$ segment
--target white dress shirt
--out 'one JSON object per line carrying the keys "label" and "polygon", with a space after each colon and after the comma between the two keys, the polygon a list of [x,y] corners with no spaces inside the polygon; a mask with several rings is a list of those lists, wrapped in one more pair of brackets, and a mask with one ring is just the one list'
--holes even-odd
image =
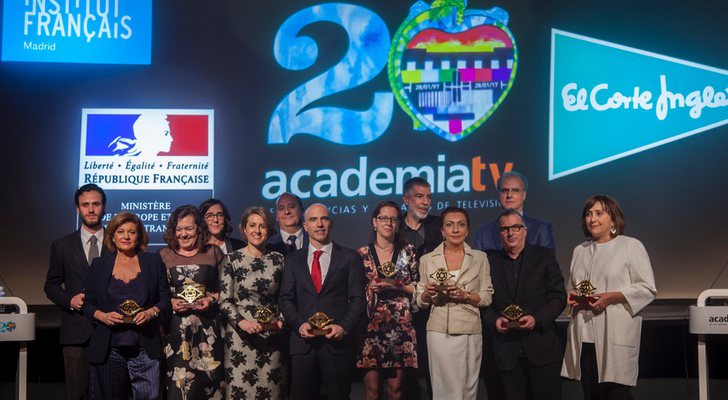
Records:
{"label": "white dress shirt", "polygon": [[83,227],[81,227],[80,231],[83,248],[86,259],[88,259],[91,243],[90,245],[90,240],[91,236],[96,236],[97,239],[98,253],[100,256],[102,250],[103,244],[104,232],[104,228],[103,228],[92,234]]}
{"label": "white dress shirt", "polygon": [[321,279],[322,286],[325,281],[329,268],[331,260],[331,256],[333,245],[331,242],[320,249],[316,249],[313,245],[309,244],[308,252],[308,256],[307,260],[309,269],[309,273],[311,272],[312,264],[314,257],[314,252],[318,250],[322,250],[324,252],[319,256],[319,261],[321,269]]}

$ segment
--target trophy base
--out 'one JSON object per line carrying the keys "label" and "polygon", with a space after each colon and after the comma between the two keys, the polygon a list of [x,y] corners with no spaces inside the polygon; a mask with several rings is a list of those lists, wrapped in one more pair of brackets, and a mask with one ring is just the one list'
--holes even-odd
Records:
{"label": "trophy base", "polygon": [[572,295],[574,294],[570,295],[570,299],[575,302],[582,304],[590,304],[595,302],[598,300],[594,297],[592,296]]}
{"label": "trophy base", "polygon": [[509,321],[506,323],[506,327],[510,330],[511,329],[520,329],[521,325],[519,321],[517,320],[512,320],[514,321]]}
{"label": "trophy base", "polygon": [[263,331],[277,331],[279,330],[278,325],[275,320],[270,322],[266,323],[260,323],[262,332]]}
{"label": "trophy base", "polygon": [[401,283],[398,279],[390,278],[379,278],[379,281],[382,282],[392,285],[397,285]]}
{"label": "trophy base", "polygon": [[135,324],[134,317],[132,316],[123,316],[122,319],[122,323],[127,324]]}
{"label": "trophy base", "polygon": [[331,331],[330,329],[321,329],[313,328],[311,331],[311,333],[315,336],[320,337],[328,335]]}

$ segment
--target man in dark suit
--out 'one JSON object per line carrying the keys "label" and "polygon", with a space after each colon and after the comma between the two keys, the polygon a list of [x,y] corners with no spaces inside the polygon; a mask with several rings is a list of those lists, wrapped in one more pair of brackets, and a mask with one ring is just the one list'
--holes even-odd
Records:
{"label": "man in dark suit", "polygon": [[[510,171],[503,174],[498,181],[497,188],[499,193],[501,205],[503,209],[512,209],[521,214],[524,223],[528,229],[528,234],[527,243],[544,247],[555,249],[552,225],[548,222],[525,214],[523,210],[525,200],[528,188],[528,181],[525,176],[515,171]],[[502,243],[498,231],[498,222],[497,220],[481,226],[477,232],[473,248],[487,252],[502,249]]]}
{"label": "man in dark suit", "polygon": [[308,247],[308,236],[303,227],[303,203],[301,199],[294,194],[286,192],[280,195],[277,199],[275,205],[275,213],[278,224],[278,231],[268,239],[266,247],[269,251],[276,251],[286,255],[296,250]]}
{"label": "man in dark suit", "polygon": [[47,297],[62,309],[62,320],[59,340],[63,353],[67,394],[69,399],[86,399],[88,395],[90,369],[84,355],[91,332],[91,322],[81,311],[85,297],[84,289],[87,271],[92,260],[107,251],[102,246],[104,231],[102,224],[106,202],[106,195],[98,185],[88,184],[79,188],[75,194],[76,210],[81,221],[82,228],[52,242],[47,278],[44,287]]}
{"label": "man in dark suit", "polygon": [[[291,331],[290,343],[291,365],[291,399],[313,399],[318,397],[321,382],[325,387],[325,393],[330,400],[349,398],[354,347],[357,343],[355,336],[357,324],[363,319],[366,301],[364,295],[365,277],[361,258],[356,251],[342,247],[332,242],[330,235],[333,224],[330,218],[328,209],[323,204],[313,204],[306,210],[303,227],[309,236],[309,246],[301,251],[290,253],[286,258],[279,298],[279,307]],[[328,332],[325,336],[315,336],[308,319],[316,312],[324,312],[334,321],[326,328]]]}
{"label": "man in dark suit", "polygon": [[[499,216],[499,233],[504,249],[489,253],[490,272],[495,292],[492,305],[486,312],[485,321],[494,344],[488,349],[494,356],[499,378],[507,399],[560,399],[561,389],[560,370],[563,353],[563,346],[554,329],[554,321],[565,307],[566,295],[564,288],[564,281],[553,250],[548,248],[526,244],[526,236],[530,234],[521,216],[516,210],[508,209]],[[505,310],[512,305],[520,307],[523,311],[522,315],[511,315],[517,326],[509,328]]]}

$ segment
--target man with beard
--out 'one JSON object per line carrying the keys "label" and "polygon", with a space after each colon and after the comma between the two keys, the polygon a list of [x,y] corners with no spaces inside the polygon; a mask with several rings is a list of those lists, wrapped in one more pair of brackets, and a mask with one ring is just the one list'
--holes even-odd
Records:
{"label": "man with beard", "polygon": [[439,216],[429,215],[431,204],[431,186],[427,181],[419,177],[414,177],[405,182],[403,190],[403,201],[407,209],[404,219],[404,223],[400,224],[399,233],[401,238],[415,247],[418,260],[424,254],[434,250],[442,241],[442,236]]}
{"label": "man with beard", "polygon": [[89,397],[89,386],[90,369],[84,354],[91,332],[90,319],[81,312],[85,297],[84,290],[86,275],[92,260],[107,252],[103,246],[104,230],[102,224],[106,202],[106,195],[100,187],[94,184],[87,184],[77,189],[75,196],[76,210],[81,221],[81,228],[57,240],[52,243],[47,277],[44,287],[47,297],[62,309],[62,320],[59,341],[61,345],[64,358],[65,378],[68,399],[85,399]]}
{"label": "man with beard", "polygon": [[[417,260],[424,254],[428,253],[435,249],[443,240],[441,229],[440,217],[429,214],[431,206],[431,185],[426,180],[419,177],[413,177],[405,182],[403,190],[403,201],[407,209],[404,219],[399,228],[399,237],[415,247]],[[405,369],[405,391],[407,399],[420,399],[420,387],[417,381],[418,376],[425,378],[430,397],[432,397],[432,391],[430,378],[426,340],[426,323],[429,315],[428,311],[418,311],[413,313],[413,324],[417,337],[418,371]]]}

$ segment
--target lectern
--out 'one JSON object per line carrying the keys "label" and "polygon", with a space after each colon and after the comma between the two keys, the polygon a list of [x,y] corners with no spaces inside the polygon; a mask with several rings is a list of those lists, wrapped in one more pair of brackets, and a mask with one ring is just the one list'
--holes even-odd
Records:
{"label": "lectern", "polygon": [[691,306],[689,312],[689,317],[690,333],[694,334],[698,334],[697,343],[698,348],[699,400],[709,400],[709,372],[708,367],[705,334],[728,334],[728,306],[706,306],[707,299],[728,299],[728,289],[709,289],[704,291],[699,295],[696,306]]}
{"label": "lectern", "polygon": [[17,306],[17,313],[0,313],[0,341],[6,342],[10,341],[19,343],[19,351],[16,378],[16,399],[21,400],[25,400],[27,396],[27,342],[35,339],[35,314],[29,313],[26,303],[21,299],[17,297],[0,297],[0,303],[6,311],[12,306]]}

